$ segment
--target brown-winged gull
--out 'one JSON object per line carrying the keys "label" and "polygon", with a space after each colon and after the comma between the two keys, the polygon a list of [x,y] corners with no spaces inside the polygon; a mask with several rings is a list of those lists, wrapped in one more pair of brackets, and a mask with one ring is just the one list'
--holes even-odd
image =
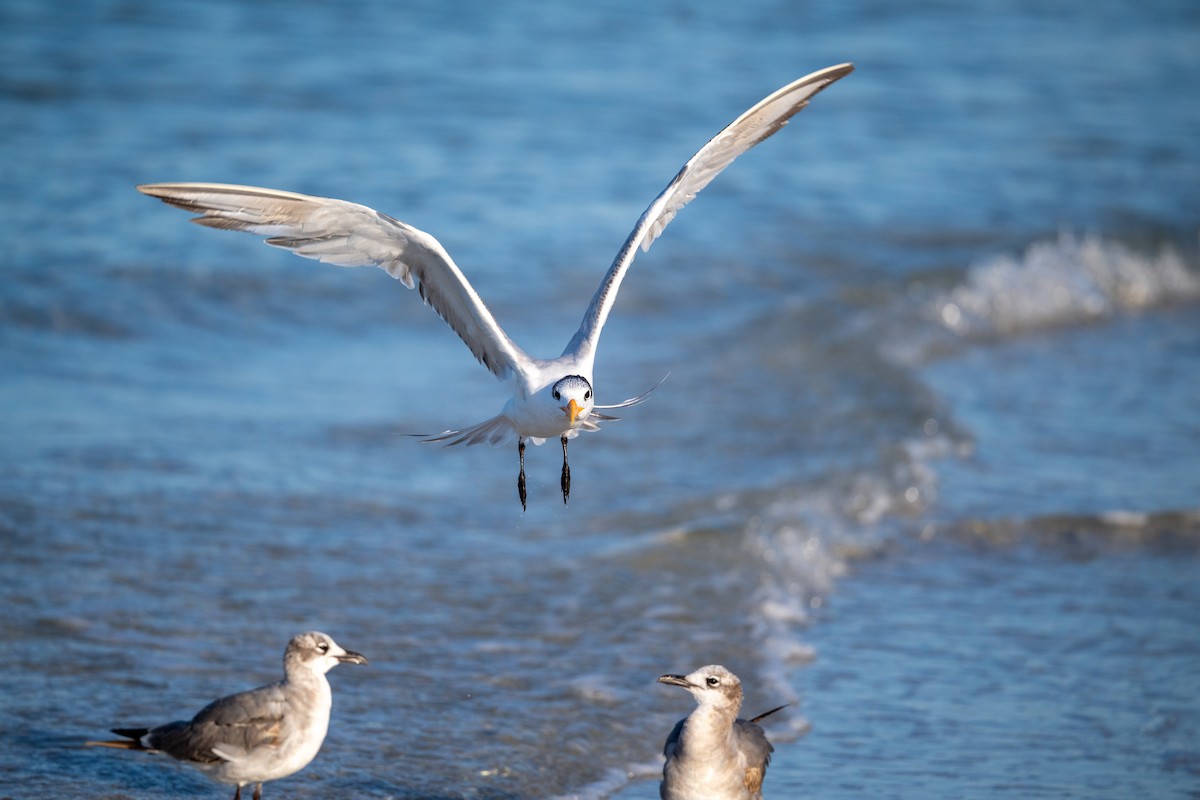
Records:
{"label": "brown-winged gull", "polygon": [[740,679],[722,665],[708,665],[685,676],[670,674],[660,676],[657,682],[684,687],[691,693],[699,705],[691,714],[676,724],[664,746],[665,761],[660,791],[661,800],[761,800],[763,782],[773,749],[758,721],[786,706],[781,706],[749,720],[737,718],[743,695]]}
{"label": "brown-winged gull", "polygon": [[285,777],[305,768],[319,752],[327,732],[333,697],[325,674],[339,663],[366,664],[365,656],[344,649],[325,633],[307,632],[291,638],[284,655],[284,678],[272,684],[220,698],[207,705],[189,721],[177,721],[151,728],[120,728],[112,730],[124,740],[87,742],[91,745],[163,753],[197,766],[218,782],[237,785],[233,800],[240,800],[242,786],[254,783],[253,800],[261,800],[262,783]]}

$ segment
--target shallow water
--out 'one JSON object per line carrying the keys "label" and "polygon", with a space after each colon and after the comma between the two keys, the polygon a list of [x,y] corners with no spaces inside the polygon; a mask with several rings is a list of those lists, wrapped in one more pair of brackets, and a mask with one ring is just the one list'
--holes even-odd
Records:
{"label": "shallow water", "polygon": [[[946,531],[926,542],[905,542],[879,558],[858,563],[814,616],[804,638],[819,655],[803,672],[803,714],[813,726],[803,740],[789,740],[780,729],[767,786],[774,797],[1132,797],[1151,787],[1155,797],[1189,797],[1197,784],[1195,744],[1200,730],[1194,662],[1198,629],[1195,538],[1199,519],[1162,517],[1128,525],[1065,518],[1002,528]],[[657,798],[657,783],[645,780],[615,795],[623,800]]]}
{"label": "shallow water", "polygon": [[[873,7],[862,3],[791,7],[753,0],[735,8],[462,6],[94,2],[65,15],[54,4],[13,2],[0,9],[1,202],[9,224],[0,305],[0,602],[5,606],[0,774],[13,797],[219,796],[226,790],[167,760],[80,748],[110,728],[188,716],[213,697],[276,678],[282,645],[299,629],[323,629],[372,663],[334,671],[335,715],[324,750],[310,768],[266,790],[295,797],[654,797],[660,742],[690,702],[653,678],[719,661],[744,678],[749,714],[790,701],[769,729],[778,749],[766,783],[770,796],[1190,796],[1197,782],[1197,499],[1200,495],[1200,280],[1195,211],[1200,205],[1200,110],[1185,89],[1200,66],[1200,21],[1189,3]],[[511,449],[440,450],[404,437],[493,415],[506,395],[415,297],[378,270],[337,270],[265,248],[249,237],[204,230],[131,190],[137,182],[208,179],[272,186],[363,201],[436,234],[515,338],[533,354],[558,352],[628,227],[692,151],[753,101],[799,75],[846,59],[859,69],[718,179],[635,265],[607,328],[596,367],[600,402],[614,402],[668,379],[622,420],[572,442],[572,504],[558,498],[558,447],[529,450],[530,511],[520,513]]]}

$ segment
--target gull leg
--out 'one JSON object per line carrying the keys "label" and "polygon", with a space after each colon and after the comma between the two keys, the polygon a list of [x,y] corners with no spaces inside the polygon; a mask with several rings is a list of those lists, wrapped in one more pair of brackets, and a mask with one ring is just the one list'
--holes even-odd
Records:
{"label": "gull leg", "polygon": [[571,479],[570,478],[570,471],[567,460],[567,450],[568,438],[562,435],[561,442],[563,453],[563,464],[560,482],[564,503],[566,504],[569,496]]}
{"label": "gull leg", "polygon": [[520,467],[517,483],[519,496],[523,511],[526,510],[526,482],[524,466],[525,443],[524,439],[519,437],[518,444]]}

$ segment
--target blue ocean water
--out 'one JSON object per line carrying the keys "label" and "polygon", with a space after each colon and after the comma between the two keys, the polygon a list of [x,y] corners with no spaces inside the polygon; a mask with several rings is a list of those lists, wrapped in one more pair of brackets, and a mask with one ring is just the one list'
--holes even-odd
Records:
{"label": "blue ocean water", "polygon": [[[186,717],[214,697],[276,678],[283,644],[296,631],[319,628],[372,658],[370,667],[334,671],[335,719],[318,760],[267,793],[421,798],[654,797],[661,740],[691,703],[653,678],[719,661],[743,676],[749,714],[790,701],[769,728],[776,746],[768,797],[1190,797],[1200,784],[1200,583],[1200,275],[1196,213],[1200,205],[1200,15],[1190,2],[728,4],[359,3],[9,2],[0,8],[0,194],[6,225],[0,312],[0,597],[3,625],[0,773],[7,795],[75,798],[219,796],[225,789],[168,760],[82,748],[109,729]],[[572,503],[560,503],[557,446],[529,450],[530,509],[520,512],[512,449],[440,450],[402,435],[469,424],[496,413],[506,394],[416,296],[377,270],[338,270],[264,247],[250,237],[205,230],[132,190],[136,183],[193,179],[254,184],[355,200],[436,234],[516,341],[533,354],[557,354],[637,215],[699,145],[756,100],[802,74],[845,60],[858,69],[716,180],[635,264],[607,326],[596,366],[600,401],[615,402],[668,379],[622,420],[572,442]]]}

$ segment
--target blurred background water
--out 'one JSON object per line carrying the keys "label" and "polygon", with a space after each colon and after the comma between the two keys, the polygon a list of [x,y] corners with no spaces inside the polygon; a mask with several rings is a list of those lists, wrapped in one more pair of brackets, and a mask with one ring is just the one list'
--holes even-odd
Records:
{"label": "blurred background water", "polygon": [[[769,727],[777,749],[766,785],[770,797],[1194,797],[1200,785],[1200,271],[1196,250],[1200,192],[1200,10],[1191,2],[634,3],[7,2],[0,9],[0,203],[6,220],[0,296],[0,601],[2,605],[0,795],[74,798],[223,796],[199,774],[168,762],[81,748],[108,728],[185,718],[213,697],[274,679],[288,637],[316,627],[372,658],[369,668],[334,671],[335,715],[324,751],[308,769],[266,791],[297,797],[460,798],[655,797],[661,740],[692,702],[653,678],[717,661],[743,677],[748,715],[790,701]],[[755,100],[807,72],[849,59],[858,66],[777,136],[730,167],[636,263],[608,325],[596,365],[598,399],[615,403],[669,377],[649,402],[573,445],[571,506],[557,498],[558,447],[529,450],[530,511],[520,513],[512,449],[438,450],[400,435],[468,424],[495,413],[507,395],[415,296],[377,270],[341,271],[263,247],[250,237],[203,230],[132,190],[140,182],[200,180],[254,184],[357,200],[437,235],[516,340],[533,354],[557,355],[632,222],[690,154]]]}

